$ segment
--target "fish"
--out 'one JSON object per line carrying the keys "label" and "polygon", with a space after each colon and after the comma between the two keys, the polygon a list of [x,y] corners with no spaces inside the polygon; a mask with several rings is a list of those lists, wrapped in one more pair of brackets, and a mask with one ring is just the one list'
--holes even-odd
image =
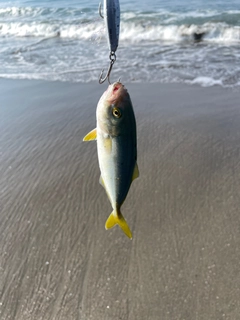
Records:
{"label": "fish", "polygon": [[137,163],[137,137],[136,122],[133,108],[129,93],[121,82],[116,82],[108,86],[108,88],[101,97],[98,103],[96,113],[97,123],[96,128],[89,132],[83,139],[83,141],[97,140],[97,146],[98,160],[101,174],[99,181],[104,188],[106,192],[113,209],[105,224],[105,228],[108,229],[118,225],[129,238],[132,239],[132,233],[127,223],[122,214],[120,209],[126,198],[133,180],[139,177],[139,171]]}
{"label": "fish", "polygon": [[117,49],[119,40],[120,20],[120,7],[119,0],[104,0],[103,7],[103,14],[102,16],[101,9],[101,2],[99,8],[99,12],[100,16],[104,18],[106,28],[108,37],[108,43],[109,49],[111,54],[115,53]]}

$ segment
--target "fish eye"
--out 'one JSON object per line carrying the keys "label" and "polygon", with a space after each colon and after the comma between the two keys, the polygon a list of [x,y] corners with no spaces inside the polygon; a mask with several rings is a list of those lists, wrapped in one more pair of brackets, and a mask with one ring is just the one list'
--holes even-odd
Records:
{"label": "fish eye", "polygon": [[116,118],[120,118],[122,115],[120,109],[116,107],[114,107],[112,111],[113,116]]}

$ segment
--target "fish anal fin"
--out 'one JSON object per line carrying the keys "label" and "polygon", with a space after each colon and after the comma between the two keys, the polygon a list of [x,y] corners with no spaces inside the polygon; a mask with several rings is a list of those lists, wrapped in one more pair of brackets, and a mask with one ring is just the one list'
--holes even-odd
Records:
{"label": "fish anal fin", "polygon": [[135,165],[132,178],[132,181],[137,178],[139,177],[139,171],[138,166],[136,161]]}
{"label": "fish anal fin", "polygon": [[100,174],[99,182],[103,187],[105,190],[105,184],[103,179],[101,175]]}
{"label": "fish anal fin", "polygon": [[132,234],[130,229],[126,221],[122,215],[121,212],[117,212],[119,213],[117,214],[113,211],[108,218],[105,224],[105,228],[108,229],[114,227],[117,223],[119,226],[126,235],[128,237],[131,239],[132,239]]}
{"label": "fish anal fin", "polygon": [[111,203],[111,199],[105,185],[104,181],[102,177],[102,175],[100,175],[99,182],[101,184],[105,190],[109,200]]}
{"label": "fish anal fin", "polygon": [[88,141],[97,140],[97,130],[96,128],[94,129],[87,134],[83,139],[83,141]]}

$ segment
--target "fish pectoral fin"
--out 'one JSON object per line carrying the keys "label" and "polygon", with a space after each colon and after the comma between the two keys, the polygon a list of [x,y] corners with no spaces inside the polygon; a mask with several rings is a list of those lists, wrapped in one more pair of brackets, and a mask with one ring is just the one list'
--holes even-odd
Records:
{"label": "fish pectoral fin", "polygon": [[135,165],[132,178],[132,181],[137,178],[139,177],[139,171],[138,166],[136,161]]}
{"label": "fish pectoral fin", "polygon": [[97,130],[96,128],[94,129],[87,134],[83,139],[83,141],[88,141],[97,140]]}
{"label": "fish pectoral fin", "polygon": [[117,224],[118,224],[125,234],[131,239],[132,239],[132,234],[130,229],[126,221],[122,215],[120,211],[117,214],[113,211],[108,218],[105,224],[105,228],[108,229],[112,228],[113,227]]}

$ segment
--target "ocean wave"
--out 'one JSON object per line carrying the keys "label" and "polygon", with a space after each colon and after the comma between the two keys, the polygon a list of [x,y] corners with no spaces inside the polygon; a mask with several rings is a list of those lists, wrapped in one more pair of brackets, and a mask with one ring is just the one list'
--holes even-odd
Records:
{"label": "ocean wave", "polygon": [[31,17],[33,18],[50,16],[53,17],[58,17],[58,16],[63,18],[72,17],[81,17],[82,14],[91,12],[91,10],[87,8],[73,8],[69,7],[65,8],[51,7],[6,7],[4,8],[0,8],[0,18],[4,19],[15,18],[22,18],[22,19]]}
{"label": "ocean wave", "polygon": [[[120,40],[135,43],[158,41],[165,41],[176,42],[197,40],[219,42],[240,42],[240,10],[232,10],[224,11],[215,9],[209,10],[203,10],[170,11],[163,9],[158,10],[145,12],[143,11],[123,11],[121,14],[121,26]],[[10,7],[0,8],[0,37],[55,37],[85,39],[89,39],[101,37],[105,37],[104,22],[99,16],[96,10],[88,8],[75,8],[67,7],[63,8],[55,7],[20,7],[14,6]]]}
{"label": "ocean wave", "polygon": [[193,41],[191,40],[197,41],[201,40],[211,42],[235,42],[233,43],[240,42],[240,27],[234,26],[230,26],[224,23],[207,23],[203,25],[185,25],[170,25],[166,26],[162,25],[154,26],[149,25],[145,26],[140,24],[138,25],[131,23],[123,23],[121,27],[121,39],[126,41],[130,41],[134,43],[139,43],[143,41],[167,41],[172,42]]}
{"label": "ocean wave", "polygon": [[94,81],[96,81],[97,77],[96,75],[93,76],[89,75],[83,76],[79,76],[75,78],[71,77],[71,72],[66,72],[66,75],[59,73],[36,73],[33,72],[29,73],[0,73],[0,78],[9,79],[30,80],[40,80],[55,81],[68,82],[70,81],[74,83],[88,83]]}
{"label": "ocean wave", "polygon": [[[133,10],[121,12],[121,28],[119,45],[118,60],[114,67],[112,77],[116,78],[120,77],[134,82],[182,82],[190,84],[205,86],[219,85],[225,87],[240,85],[240,71],[238,67],[240,59],[239,51],[240,43],[240,11],[236,10],[221,12],[219,8],[208,10],[194,10],[194,6],[190,5],[175,12],[179,8],[171,9],[159,9],[155,11]],[[44,8],[30,7],[10,7],[0,8],[0,77],[24,79],[39,79],[80,82],[97,81],[101,68],[108,65],[108,59],[106,35],[104,20],[99,17],[96,7],[85,0],[85,9],[75,8],[60,8],[53,5],[46,9],[46,0]]]}
{"label": "ocean wave", "polygon": [[232,26],[240,24],[240,10],[230,10],[226,11],[220,10],[203,10],[199,10],[191,11],[193,10],[183,11],[170,11],[162,9],[154,12],[137,12],[129,11],[121,13],[121,17],[125,22],[129,22],[150,24],[158,24],[165,25],[174,24],[178,25],[187,24],[193,24],[202,25],[208,22],[224,22]]}
{"label": "ocean wave", "polygon": [[[71,71],[67,71],[64,73],[55,73],[51,72],[41,73],[36,73],[32,72],[26,73],[0,73],[0,78],[10,79],[29,80],[36,80],[59,81],[63,82],[84,83],[94,82],[98,79],[98,75],[92,73],[92,74],[87,73],[83,74],[76,74],[74,78]],[[139,83],[145,82],[154,83],[184,83],[190,85],[198,85],[204,87],[220,86],[226,88],[235,88],[240,87],[240,81],[231,84],[225,83],[223,79],[216,79],[212,77],[204,76],[199,76],[191,80],[180,78],[174,77],[169,75],[165,77],[153,79],[152,77],[140,78],[135,76],[128,78],[128,82],[134,81],[132,82]]]}
{"label": "ocean wave", "polygon": [[93,37],[97,37],[99,33],[104,33],[102,24],[93,23],[79,24],[64,24],[64,25],[57,23],[51,23],[53,24],[45,23],[40,23],[34,22],[28,23],[14,22],[9,23],[0,23],[0,36],[30,37],[43,37],[47,38],[52,37],[72,38],[87,39],[92,39]]}
{"label": "ocean wave", "polygon": [[[155,11],[121,11],[121,19],[125,22],[129,22],[151,24],[158,24],[165,25],[174,24],[178,25],[187,24],[194,24],[201,25],[207,22],[224,22],[230,25],[240,25],[240,10],[205,9],[201,9],[181,11],[175,11],[174,9],[170,11],[165,9],[159,9]],[[75,19],[81,19],[83,16],[91,19],[95,17],[95,19],[99,18],[96,6],[78,8],[80,7],[30,7],[32,6],[20,7],[14,6],[12,7],[6,7],[0,8],[0,18],[2,22],[6,21],[29,20],[33,21],[36,20],[47,19],[49,23],[53,19],[59,19],[63,21]]]}
{"label": "ocean wave", "polygon": [[[176,42],[198,40],[210,42],[235,42],[233,43],[240,42],[240,27],[234,26],[230,26],[224,23],[207,23],[203,25],[170,25],[166,26],[162,25],[148,25],[123,22],[121,26],[120,40],[135,43],[142,43],[142,41],[152,42],[159,41],[165,41]],[[0,23],[0,36],[4,37],[8,36],[17,37],[55,37],[84,39],[86,40],[105,36],[104,23],[95,21],[97,22],[93,22],[74,24],[49,23],[27,22],[18,22]]]}
{"label": "ocean wave", "polygon": [[3,18],[15,17],[30,16],[34,16],[42,13],[44,9],[42,8],[24,7],[7,7],[5,8],[0,8],[0,17]]}

